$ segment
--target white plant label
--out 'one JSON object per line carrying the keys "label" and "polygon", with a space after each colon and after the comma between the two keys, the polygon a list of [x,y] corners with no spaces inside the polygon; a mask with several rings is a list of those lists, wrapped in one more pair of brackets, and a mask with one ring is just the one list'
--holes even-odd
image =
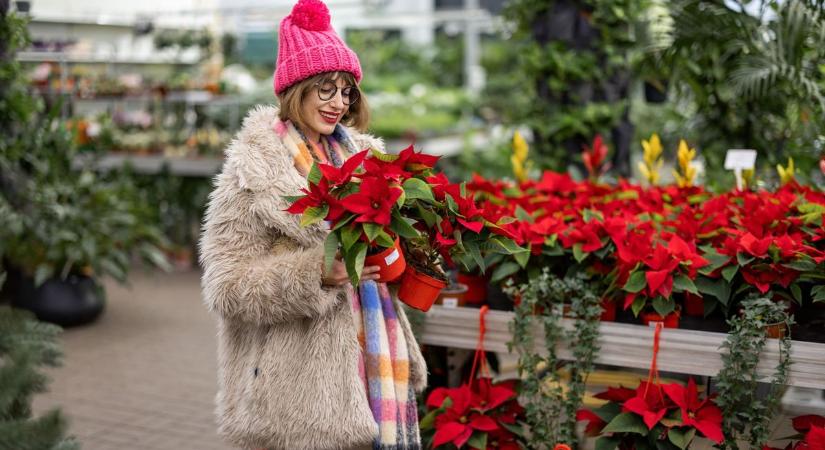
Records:
{"label": "white plant label", "polygon": [[458,299],[456,298],[446,297],[445,299],[444,297],[442,303],[445,308],[457,308],[458,306]]}
{"label": "white plant label", "polygon": [[727,170],[734,170],[738,169],[743,170],[754,169],[757,155],[756,150],[746,149],[729,149],[727,152],[724,164],[724,168]]}
{"label": "white plant label", "polygon": [[390,265],[394,263],[398,259],[400,255],[398,249],[394,249],[392,253],[391,253],[385,257],[385,264],[389,266]]}
{"label": "white plant label", "polygon": [[755,168],[756,157],[757,155],[756,150],[748,149],[729,149],[727,152],[724,164],[724,168],[727,170],[733,170],[736,178],[737,189],[742,190],[744,187],[744,182],[742,176],[743,170],[750,170]]}

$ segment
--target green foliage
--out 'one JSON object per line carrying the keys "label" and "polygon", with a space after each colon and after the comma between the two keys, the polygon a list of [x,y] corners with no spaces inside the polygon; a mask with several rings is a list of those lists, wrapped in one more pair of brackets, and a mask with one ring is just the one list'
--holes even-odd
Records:
{"label": "green foliage", "polygon": [[526,108],[508,114],[513,119],[530,127],[535,133],[534,146],[540,156],[539,165],[544,168],[562,169],[575,162],[583,144],[588,143],[597,132],[607,136],[610,130],[621,124],[628,109],[627,90],[629,79],[629,53],[634,43],[633,24],[641,10],[641,2],[637,0],[607,1],[513,0],[508,5],[505,15],[517,25],[514,37],[519,69],[527,81],[523,86],[533,101]]}
{"label": "green foliage", "polygon": [[0,35],[11,37],[0,60],[0,69],[4,82],[0,91],[0,123],[4,136],[0,143],[0,205],[7,225],[0,229],[4,258],[41,282],[49,277],[91,271],[100,276],[108,275],[125,282],[132,251],[139,251],[148,262],[164,267],[167,262],[157,247],[165,242],[159,230],[139,219],[146,204],[136,200],[134,188],[125,179],[105,180],[76,159],[77,153],[71,134],[59,120],[60,103],[48,109],[27,91],[28,82],[12,55],[26,40],[25,23],[13,14],[2,16]]}
{"label": "green foliage", "polygon": [[[521,300],[515,311],[515,318],[511,325],[514,340],[510,345],[519,352],[519,370],[523,379],[522,396],[525,400],[526,417],[531,429],[530,448],[541,449],[552,449],[558,442],[576,446],[576,413],[583,399],[586,380],[593,367],[593,363],[598,351],[597,341],[598,337],[599,317],[601,313],[600,302],[593,282],[580,274],[560,278],[545,269],[538,277],[517,288],[511,286],[506,290],[512,295],[521,294]],[[536,324],[540,325],[545,337],[542,353],[536,352],[533,332]],[[573,352],[573,361],[562,361],[557,354],[557,345],[564,341]],[[565,327],[562,322],[563,315],[573,319],[573,327]],[[567,393],[561,388],[565,373]]]}
{"label": "green foliage", "polygon": [[716,378],[719,395],[716,401],[723,413],[723,429],[726,439],[721,448],[727,450],[739,449],[737,441],[748,442],[751,450],[757,450],[767,443],[770,436],[770,422],[779,409],[779,403],[787,381],[790,364],[791,337],[787,334],[779,340],[779,361],[769,381],[769,392],[763,397],[759,396],[758,383],[761,379],[757,372],[760,354],[768,342],[765,329],[766,325],[781,323],[789,328],[793,321],[786,311],[786,305],[772,301],[768,298],[754,297],[742,302],[742,314],[729,319],[730,330],[722,352],[723,367]]}
{"label": "green foliage", "polygon": [[39,370],[43,366],[54,367],[60,364],[61,351],[56,339],[60,329],[56,326],[36,321],[30,313],[0,305],[0,449],[29,450],[67,450],[80,448],[78,444],[72,439],[64,437],[67,427],[66,420],[58,410],[52,410],[38,417],[33,416],[31,402],[34,395],[45,391],[49,379]]}
{"label": "green foliage", "polygon": [[671,3],[672,26],[666,48],[657,48],[647,56],[656,60],[652,65],[669,75],[677,103],[687,102],[692,113],[682,125],[687,130],[698,130],[692,138],[705,157],[708,170],[717,172],[708,175],[708,181],[731,178],[720,176],[725,151],[730,148],[753,148],[758,150],[767,173],[772,174],[775,165],[792,157],[804,176],[816,166],[822,133],[823,95],[821,91],[825,78],[821,63],[825,54],[822,42],[825,19],[821,6],[812,1],[781,2],[776,0],[746,2],[749,6],[746,10],[740,2],[720,2],[700,0],[679,0]]}

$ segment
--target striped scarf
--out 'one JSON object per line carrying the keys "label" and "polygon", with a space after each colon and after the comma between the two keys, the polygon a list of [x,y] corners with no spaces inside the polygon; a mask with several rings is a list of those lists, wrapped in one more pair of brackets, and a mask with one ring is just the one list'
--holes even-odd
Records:
{"label": "striped scarf", "polygon": [[[379,434],[373,444],[374,450],[417,450],[421,449],[415,393],[409,382],[410,373],[409,346],[397,316],[394,301],[385,283],[362,281],[357,291],[351,286],[346,287],[351,302],[353,319],[361,350],[358,357],[359,375],[365,387],[372,413],[378,425]],[[327,163],[340,167],[349,156],[359,151],[344,128],[339,123],[331,136],[322,136],[323,148],[313,143],[308,146],[302,133],[289,121],[276,120],[273,129],[291,151],[296,169],[305,176],[314,162]]]}

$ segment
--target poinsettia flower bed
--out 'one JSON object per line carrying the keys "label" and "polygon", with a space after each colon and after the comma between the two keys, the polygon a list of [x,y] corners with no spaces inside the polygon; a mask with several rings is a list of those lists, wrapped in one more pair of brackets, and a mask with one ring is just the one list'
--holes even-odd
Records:
{"label": "poinsettia flower bed", "polygon": [[646,187],[623,180],[614,185],[599,183],[594,177],[579,182],[567,174],[547,171],[537,180],[528,180],[518,184],[484,179],[476,175],[466,186],[479,199],[483,217],[492,222],[508,216],[517,218],[493,231],[509,238],[529,251],[500,258],[493,273],[494,281],[510,277],[525,281],[532,267],[578,267],[591,273],[605,276],[611,286],[606,293],[637,315],[644,310],[654,311],[664,316],[674,311],[677,298],[690,294],[704,297],[706,314],[718,306],[731,312],[736,300],[755,292],[798,303],[825,300],[825,287],[818,284],[825,276],[825,249],[822,216],[825,211],[825,194],[792,181],[773,191],[735,191],[716,195],[697,186]]}
{"label": "poinsettia flower bed", "polygon": [[641,382],[636,389],[620,388],[610,388],[594,397],[608,401],[604,405],[594,410],[584,409],[577,412],[577,420],[587,422],[585,433],[590,436],[598,436],[597,448],[650,448],[687,449],[698,434],[718,444],[724,440],[722,429],[723,416],[721,411],[711,398],[700,399],[696,385],[691,377],[686,386],[676,383],[665,384]]}

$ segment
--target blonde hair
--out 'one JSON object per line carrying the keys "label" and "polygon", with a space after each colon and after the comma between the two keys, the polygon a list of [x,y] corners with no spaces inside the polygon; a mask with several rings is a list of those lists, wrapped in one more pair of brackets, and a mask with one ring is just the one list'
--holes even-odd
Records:
{"label": "blonde hair", "polygon": [[[335,80],[339,77],[343,77],[344,81],[353,86],[357,85],[355,78],[350,72],[329,72],[321,73],[300,81],[288,88],[277,96],[280,104],[279,118],[283,120],[291,120],[300,130],[306,130],[308,122],[303,114],[302,104],[306,97],[316,88],[315,84],[327,79]],[[341,118],[341,123],[362,132],[366,132],[369,122],[369,108],[365,94],[359,90],[360,96],[357,102],[349,106],[347,113]]]}

